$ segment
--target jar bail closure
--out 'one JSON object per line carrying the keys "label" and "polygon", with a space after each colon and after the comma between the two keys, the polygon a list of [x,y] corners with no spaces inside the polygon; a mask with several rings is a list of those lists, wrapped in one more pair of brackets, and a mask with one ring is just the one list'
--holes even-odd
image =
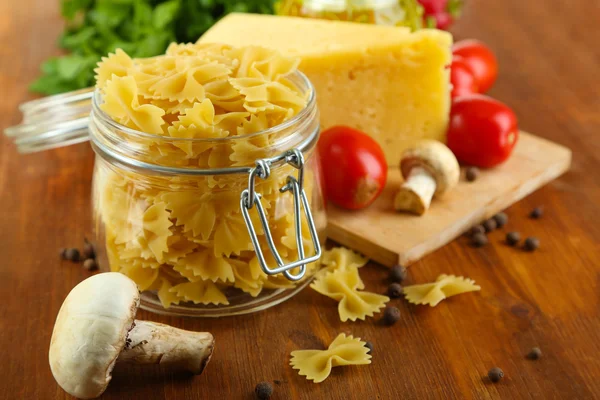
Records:
{"label": "jar bail closure", "polygon": [[[285,264],[282,259],[275,245],[261,201],[261,194],[255,191],[256,178],[268,179],[270,175],[270,167],[274,160],[282,157],[256,160],[255,167],[250,170],[248,188],[241,193],[240,208],[261,268],[265,274],[272,275],[283,273],[286,278],[292,281],[298,281],[306,275],[306,264],[317,261],[321,255],[321,248],[315,225],[306,194],[303,188],[304,172],[304,160],[303,153],[297,147],[284,153],[283,158],[285,162],[298,170],[298,178],[289,175],[284,186],[279,189],[281,193],[292,192],[294,208],[294,224],[298,256],[298,260]],[[266,261],[257,236],[256,230],[250,216],[250,210],[255,206],[262,226],[269,249],[277,264],[276,268],[270,268]],[[315,252],[313,256],[305,257],[302,232],[302,208],[308,225],[311,238]],[[296,273],[291,273],[293,268],[300,268]]]}

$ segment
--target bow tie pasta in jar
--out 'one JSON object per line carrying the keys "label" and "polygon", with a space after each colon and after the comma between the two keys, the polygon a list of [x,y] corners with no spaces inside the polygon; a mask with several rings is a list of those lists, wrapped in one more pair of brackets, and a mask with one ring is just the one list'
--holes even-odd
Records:
{"label": "bow tie pasta in jar", "polygon": [[261,47],[236,48],[218,44],[172,44],[162,56],[144,59],[133,59],[120,49],[103,59],[96,70],[97,84],[90,121],[90,137],[96,156],[93,187],[95,229],[103,268],[123,273],[135,281],[142,293],[142,307],[155,312],[192,316],[223,316],[257,311],[279,303],[301,290],[316,272],[326,223],[316,150],[319,128],[314,89],[305,76],[297,70],[299,61]]}

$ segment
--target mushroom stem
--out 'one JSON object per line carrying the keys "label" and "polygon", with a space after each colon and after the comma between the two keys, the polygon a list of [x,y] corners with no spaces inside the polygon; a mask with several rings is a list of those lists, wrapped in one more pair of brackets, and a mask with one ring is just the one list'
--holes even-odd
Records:
{"label": "mushroom stem", "polygon": [[205,332],[195,332],[183,330],[155,322],[135,320],[134,325],[127,335],[127,343],[117,359],[117,363],[155,364],[166,365],[187,370],[195,374],[201,374],[211,357],[214,346],[214,339],[211,333]]}
{"label": "mushroom stem", "polygon": [[394,198],[394,206],[396,210],[409,211],[421,215],[425,213],[429,207],[437,186],[435,178],[429,172],[426,168],[415,166],[411,170],[409,175]]}

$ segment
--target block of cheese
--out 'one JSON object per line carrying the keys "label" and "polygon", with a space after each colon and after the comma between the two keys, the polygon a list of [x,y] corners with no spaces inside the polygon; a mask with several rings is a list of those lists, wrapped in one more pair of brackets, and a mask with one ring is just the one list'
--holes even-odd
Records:
{"label": "block of cheese", "polygon": [[300,68],[316,87],[322,129],[337,125],[348,125],[368,133],[382,145],[390,168],[398,165],[402,150],[417,139],[428,138],[444,141],[448,120],[450,97],[449,69],[452,39],[449,33],[436,30],[422,30],[412,33],[405,28],[289,17],[233,13],[225,17],[202,36],[198,42],[218,42],[236,46],[257,45],[276,49],[286,55],[299,56],[301,60]]}

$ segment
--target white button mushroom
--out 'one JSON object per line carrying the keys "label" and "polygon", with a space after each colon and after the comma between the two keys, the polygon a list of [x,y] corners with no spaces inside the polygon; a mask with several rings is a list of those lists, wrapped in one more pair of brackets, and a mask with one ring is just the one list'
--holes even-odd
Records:
{"label": "white button mushroom", "polygon": [[134,320],[140,301],[139,292],[135,283],[123,274],[112,272],[95,275],[78,284],[67,296],[58,314],[51,339],[49,354],[50,366],[54,377],[60,386],[71,395],[84,399],[94,398],[103,394],[111,379],[111,373],[116,362],[167,365],[184,369],[199,375],[210,360],[214,345],[214,339],[210,333],[185,331],[166,325],[153,322]]}
{"label": "white button mushroom", "polygon": [[440,142],[432,140],[422,140],[404,152],[400,164],[400,168],[405,181],[396,195],[394,201],[394,208],[399,211],[408,211],[420,215],[424,214],[428,210],[433,195],[440,196],[459,182],[460,169],[457,159],[449,148]]}

